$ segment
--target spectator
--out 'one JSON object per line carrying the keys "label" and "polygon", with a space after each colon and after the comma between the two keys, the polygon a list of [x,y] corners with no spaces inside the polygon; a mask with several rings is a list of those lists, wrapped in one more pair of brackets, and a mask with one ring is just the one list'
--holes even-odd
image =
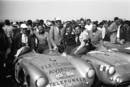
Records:
{"label": "spectator", "polygon": [[62,36],[63,32],[62,34],[61,22],[59,21],[60,20],[56,21],[54,25],[52,25],[50,29],[49,34],[51,45],[50,51],[51,50],[58,50],[59,45],[60,46],[61,41],[63,34]]}
{"label": "spectator", "polygon": [[93,30],[89,31],[89,35],[91,42],[92,46],[93,44],[92,50],[93,48],[94,47],[98,47],[98,44],[99,46],[101,39],[102,41],[102,32],[101,31],[97,29],[97,24],[93,23],[92,29]]}
{"label": "spectator", "polygon": [[[4,72],[5,70],[6,61],[10,52],[11,52],[11,48],[10,50],[11,45],[9,39],[6,35],[3,29],[2,28],[1,24],[0,27],[0,42],[1,40],[0,47],[0,67],[1,71],[0,69],[1,72],[0,73],[4,73],[4,74],[7,72]],[[3,72],[3,70],[4,70],[4,71]]]}
{"label": "spectator", "polygon": [[103,22],[98,23],[100,24],[96,24],[98,25],[97,28],[98,30],[102,31],[103,26]]}
{"label": "spectator", "polygon": [[76,27],[75,25],[75,31],[74,32],[75,36],[76,46],[79,46],[80,44],[79,35],[80,37],[81,32],[81,28],[78,24]]}
{"label": "spectator", "polygon": [[105,41],[109,41],[109,37],[108,26],[108,22],[106,21],[103,22],[103,27],[101,28],[102,34],[102,39]]}
{"label": "spectator", "polygon": [[47,27],[45,23],[44,24],[44,20],[41,19],[39,22],[39,25],[44,26],[42,27],[46,30],[44,31],[47,31]]}
{"label": "spectator", "polygon": [[110,25],[108,29],[110,33],[110,42],[112,43],[116,43],[117,41],[117,31],[120,26],[118,25],[120,25],[120,21],[118,17],[115,17],[114,20],[114,22]]}
{"label": "spectator", "polygon": [[[41,54],[44,49],[55,50],[56,50],[61,53],[65,50],[69,55],[71,47],[75,52],[76,53],[82,54],[82,52],[88,52],[91,48],[95,47],[96,48],[100,42],[102,40],[109,41],[110,39],[111,43],[117,43],[121,44],[125,41],[129,41],[129,30],[130,32],[129,25],[129,21],[127,21],[122,24],[120,19],[117,16],[116,18],[115,16],[114,21],[108,20],[110,21],[102,21],[98,24],[98,20],[93,23],[92,24],[91,19],[84,20],[82,17],[80,20],[77,20],[63,21],[63,25],[61,20],[55,20],[53,21],[49,20],[48,19],[45,25],[44,20],[37,20],[34,22],[31,20],[16,22],[12,22],[12,26],[9,20],[5,20],[5,24],[3,28],[3,29],[5,33],[9,39],[11,43],[12,51],[16,52],[16,50],[23,46],[29,46],[33,49],[37,50]],[[47,48],[42,47],[44,46],[45,44]],[[25,24],[26,22],[27,24],[27,25]],[[72,48],[75,47],[75,49]],[[20,26],[21,24],[21,28]],[[77,53],[76,51],[77,49]]]}
{"label": "spectator", "polygon": [[21,32],[19,33],[16,34],[18,35],[14,35],[17,37],[14,37],[14,40],[15,44],[14,42],[15,47],[15,51],[16,51],[23,46],[29,46],[29,42],[28,44],[29,40],[28,42],[29,38],[29,32],[30,34],[29,30],[26,29],[28,28],[26,24],[21,24],[20,28],[21,30]]}
{"label": "spectator", "polygon": [[80,24],[79,24],[81,28],[82,32],[85,28],[85,21],[82,17],[80,20]]}
{"label": "spectator", "polygon": [[76,49],[74,52],[74,54],[79,55],[85,54],[87,52],[87,48],[89,40],[89,36],[88,31],[86,28],[83,32],[82,31],[79,37],[80,44]]}
{"label": "spectator", "polygon": [[87,19],[86,22],[85,28],[88,30],[92,30],[92,24],[91,19]]}
{"label": "spectator", "polygon": [[38,26],[39,32],[37,33],[36,31],[35,34],[38,40],[38,44],[37,51],[39,53],[44,53],[44,51],[48,49],[49,43],[49,39],[48,32],[45,32],[44,27],[41,25]]}
{"label": "spectator", "polygon": [[18,35],[20,35],[20,27],[19,29],[18,24],[14,24],[16,25],[13,25],[13,35],[11,47],[11,54],[14,55],[16,53],[17,49],[17,47],[16,40],[15,40]]}
{"label": "spectator", "polygon": [[121,34],[120,38],[122,39],[125,39],[125,41],[130,42],[130,22],[129,24],[130,21],[125,21],[122,27],[124,29],[120,29],[125,32],[121,32],[120,36]]}
{"label": "spectator", "polygon": [[13,26],[12,28],[11,24],[9,20],[5,20],[5,26],[4,24],[3,29],[8,38],[9,38],[11,44],[12,41],[13,33]]}
{"label": "spectator", "polygon": [[73,48],[74,49],[76,46],[75,36],[72,31],[72,26],[70,25],[68,25],[65,30],[65,32],[63,36],[63,41],[65,48],[65,52],[68,54],[70,54]]}
{"label": "spectator", "polygon": [[121,44],[123,44],[125,40],[126,39],[121,39],[121,35],[122,37],[121,32],[123,35],[124,29],[122,28],[123,24],[122,26],[122,21],[123,20],[119,19],[119,24],[117,30],[116,39],[116,43]]}
{"label": "spectator", "polygon": [[30,30],[31,33],[32,31],[32,20],[28,20],[27,22],[27,26],[28,28],[26,29]]}

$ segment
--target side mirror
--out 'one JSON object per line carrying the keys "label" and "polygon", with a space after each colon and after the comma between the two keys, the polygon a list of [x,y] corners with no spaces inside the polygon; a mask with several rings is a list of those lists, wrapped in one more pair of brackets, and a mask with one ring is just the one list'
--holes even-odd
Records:
{"label": "side mirror", "polygon": [[31,51],[30,47],[26,46],[22,47],[19,49],[18,50],[15,56],[15,57],[19,57],[19,56],[29,52]]}

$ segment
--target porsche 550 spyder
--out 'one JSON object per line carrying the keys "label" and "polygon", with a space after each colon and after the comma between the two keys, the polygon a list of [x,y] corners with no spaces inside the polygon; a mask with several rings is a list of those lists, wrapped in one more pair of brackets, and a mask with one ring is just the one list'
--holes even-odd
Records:
{"label": "porsche 550 spyder", "polygon": [[[82,60],[83,59],[87,61],[92,64],[96,72],[97,79],[98,79],[97,81],[101,83],[105,84],[105,86],[112,87],[126,87],[130,86],[130,56],[127,54],[122,53],[120,52],[116,52],[108,50],[104,51],[92,51],[90,52],[86,55],[82,56]],[[101,84],[99,86],[99,83],[96,87],[100,86]]]}
{"label": "porsche 550 spyder", "polygon": [[72,56],[61,56],[60,54],[54,55],[45,54],[41,54],[30,51],[29,52],[27,47],[23,47],[19,52],[15,60],[15,78],[19,85],[19,86],[26,87],[91,87],[93,83],[95,75],[95,73],[94,69],[90,64],[85,61],[83,61],[77,58],[73,58]]}

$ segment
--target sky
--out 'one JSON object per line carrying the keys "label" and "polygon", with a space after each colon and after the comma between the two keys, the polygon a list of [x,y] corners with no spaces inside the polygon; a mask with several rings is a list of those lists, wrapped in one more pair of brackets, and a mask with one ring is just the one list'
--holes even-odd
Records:
{"label": "sky", "polygon": [[86,18],[90,18],[93,20],[103,20],[105,19],[110,20],[114,18],[115,17],[120,17],[124,19],[130,19],[130,0],[0,0],[0,19],[4,19],[21,20],[26,20],[30,19],[34,20],[39,19],[46,19],[44,20],[50,19],[54,19],[54,18],[58,19],[67,20],[74,19],[78,19],[82,17],[88,19]]}

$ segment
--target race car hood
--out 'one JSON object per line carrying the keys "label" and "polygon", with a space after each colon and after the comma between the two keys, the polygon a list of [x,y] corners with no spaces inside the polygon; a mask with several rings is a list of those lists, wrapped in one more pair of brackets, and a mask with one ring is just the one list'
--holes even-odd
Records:
{"label": "race car hood", "polygon": [[130,57],[129,59],[130,55],[125,54],[118,52],[114,52],[110,51],[112,52],[108,51],[103,51],[105,52],[101,51],[92,51],[94,52],[89,52],[88,55],[102,61],[107,63],[111,65],[117,66],[121,66],[124,65],[122,66],[129,64],[130,64]]}
{"label": "race car hood", "polygon": [[122,44],[113,44],[109,42],[104,42],[104,47],[106,47],[108,49],[117,49],[114,51],[117,51],[125,53],[130,54],[130,42],[126,43],[121,45]]}
{"label": "race car hood", "polygon": [[57,55],[53,56],[49,55],[39,54],[36,53],[36,54],[32,56],[32,53],[29,57],[29,55],[25,57],[25,55],[23,61],[25,64],[24,60],[25,61],[32,64],[38,68],[46,74],[49,80],[49,86],[47,86],[47,87],[51,86],[49,87],[90,87],[89,84],[91,84],[92,80],[93,79],[89,80],[86,78],[86,74],[91,67],[90,65],[85,63],[85,61],[83,64],[83,61],[76,58],[72,58],[71,56],[65,57]]}
{"label": "race car hood", "polygon": [[[116,67],[116,69],[119,73],[120,75],[127,75],[127,77],[130,77],[130,64],[123,64],[125,65],[120,65]],[[124,77],[125,76],[123,76],[123,77]]]}

